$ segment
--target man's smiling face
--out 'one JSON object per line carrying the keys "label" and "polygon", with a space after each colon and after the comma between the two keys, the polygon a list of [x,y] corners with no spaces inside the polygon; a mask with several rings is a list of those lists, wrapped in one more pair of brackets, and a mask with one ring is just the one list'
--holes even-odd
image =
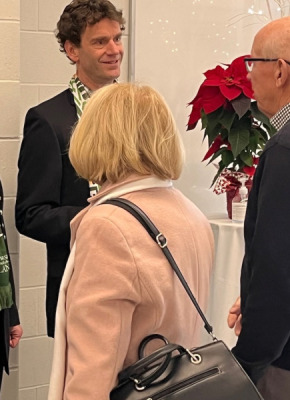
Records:
{"label": "man's smiling face", "polygon": [[93,25],[88,25],[81,37],[81,43],[79,48],[72,44],[73,49],[70,53],[70,58],[76,63],[77,71],[77,75],[81,82],[91,90],[95,90],[103,86],[111,83],[120,76],[120,67],[124,51],[122,41],[122,33],[120,24],[116,21],[105,18]]}

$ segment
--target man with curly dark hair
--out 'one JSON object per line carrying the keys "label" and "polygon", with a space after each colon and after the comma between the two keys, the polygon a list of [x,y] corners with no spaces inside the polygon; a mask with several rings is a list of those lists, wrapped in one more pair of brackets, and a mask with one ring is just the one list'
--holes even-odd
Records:
{"label": "man with curly dark hair", "polygon": [[83,107],[93,91],[112,83],[119,77],[123,54],[122,33],[125,21],[121,12],[109,0],[73,0],[64,10],[57,24],[56,36],[61,50],[76,67],[76,72],[69,82],[69,88],[56,96],[31,109],[27,113],[24,126],[24,133],[18,163],[19,171],[15,214],[17,228],[20,233],[33,239],[46,243],[47,249],[47,279],[46,302],[47,328],[48,336],[54,337],[55,313],[60,283],[69,253],[70,229],[70,222],[75,215],[88,204],[87,199],[95,189],[94,185],[78,177],[68,159],[67,151],[72,128],[82,113]]}

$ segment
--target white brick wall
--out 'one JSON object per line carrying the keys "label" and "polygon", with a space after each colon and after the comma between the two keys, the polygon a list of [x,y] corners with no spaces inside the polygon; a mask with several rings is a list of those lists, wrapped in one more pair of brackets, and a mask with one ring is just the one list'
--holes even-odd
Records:
{"label": "white brick wall", "polygon": [[[46,400],[47,394],[53,345],[53,340],[46,337],[45,300],[46,262],[46,252],[43,244],[19,235],[15,229],[14,210],[16,190],[17,162],[25,114],[29,108],[51,97],[65,88],[75,69],[58,49],[58,44],[53,33],[60,15],[70,0],[0,0],[0,46],[1,50],[0,79],[1,100],[0,128],[0,173],[5,192],[5,215],[17,287],[19,287],[19,306],[21,321],[24,331],[24,335],[17,350],[11,351],[11,375],[5,378],[0,400]],[[127,81],[128,75],[129,0],[113,0],[117,8],[123,9],[127,23],[124,40],[125,52],[120,80]]]}

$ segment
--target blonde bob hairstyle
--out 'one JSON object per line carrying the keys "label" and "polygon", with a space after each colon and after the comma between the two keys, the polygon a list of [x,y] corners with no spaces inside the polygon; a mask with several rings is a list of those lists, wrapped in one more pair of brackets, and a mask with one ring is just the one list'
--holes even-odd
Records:
{"label": "blonde bob hairstyle", "polygon": [[105,182],[116,183],[131,174],[146,175],[152,174],[162,179],[176,179],[180,176],[183,164],[183,146],[171,112],[162,96],[151,87],[137,84],[125,83],[121,84],[114,84],[101,88],[94,93],[86,106],[80,120],[76,126],[71,139],[69,151],[69,157],[73,166],[79,175],[88,180],[101,184]]}

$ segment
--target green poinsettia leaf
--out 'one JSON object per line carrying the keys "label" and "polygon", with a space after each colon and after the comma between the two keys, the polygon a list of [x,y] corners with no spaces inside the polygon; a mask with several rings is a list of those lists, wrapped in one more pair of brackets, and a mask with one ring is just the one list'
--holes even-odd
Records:
{"label": "green poinsettia leaf", "polygon": [[276,129],[272,126],[267,116],[261,112],[258,108],[256,100],[251,103],[251,107],[250,107],[252,115],[256,120],[261,122],[266,130],[269,136],[267,140],[275,133],[276,133]]}
{"label": "green poinsettia leaf", "polygon": [[228,131],[230,131],[231,128],[236,117],[236,115],[234,112],[224,109],[223,113],[220,119],[220,122],[224,128]]}
{"label": "green poinsettia leaf", "polygon": [[221,156],[222,152],[227,148],[224,147],[222,148],[221,148],[213,154],[211,158],[208,162],[207,165],[208,165],[214,161],[214,160],[220,156]]}
{"label": "green poinsettia leaf", "polygon": [[228,138],[234,158],[236,158],[241,152],[244,149],[248,146],[249,142],[250,134],[249,130],[242,128],[241,129],[237,128],[233,128],[229,133],[229,137]]}
{"label": "green poinsettia leaf", "polygon": [[224,141],[227,141],[228,135],[228,130],[225,128],[221,127],[220,129],[220,133],[221,137]]}
{"label": "green poinsettia leaf", "polygon": [[232,151],[231,151],[227,149],[226,150],[222,152],[221,157],[222,163],[223,163],[225,167],[227,167],[231,164],[233,163],[234,159],[234,157]]}
{"label": "green poinsettia leaf", "polygon": [[257,151],[261,150],[261,152],[264,148],[266,144],[266,142],[260,138],[259,141],[259,145],[257,149]]}
{"label": "green poinsettia leaf", "polygon": [[221,127],[221,125],[219,122],[215,121],[215,123],[208,123],[204,133],[204,140],[207,135],[208,139],[208,142],[209,146],[211,145],[215,138],[219,135]]}
{"label": "green poinsettia leaf", "polygon": [[239,117],[240,118],[245,115],[248,110],[250,109],[251,103],[251,99],[247,97],[243,94],[242,93],[239,97],[231,101],[231,103],[235,111]]}
{"label": "green poinsettia leaf", "polygon": [[260,145],[261,137],[259,130],[252,129],[250,135],[249,141],[249,145],[247,147],[248,150],[253,153],[256,153],[258,147],[259,149]]}
{"label": "green poinsettia leaf", "polygon": [[234,121],[233,128],[242,129],[244,129],[250,131],[250,130],[252,126],[252,121],[250,111],[249,112],[244,115],[244,116],[239,119],[237,117]]}
{"label": "green poinsettia leaf", "polygon": [[215,176],[214,177],[213,182],[212,180],[211,187],[212,187],[223,170],[225,168],[222,162],[222,160],[219,164],[219,167],[217,172]]}
{"label": "green poinsettia leaf", "polygon": [[207,115],[209,121],[213,121],[220,120],[221,117],[224,111],[224,109],[222,105],[221,107],[220,107],[214,111],[208,114]]}
{"label": "green poinsettia leaf", "polygon": [[261,127],[262,128],[255,128],[251,129],[251,134],[253,133],[256,139],[257,145],[260,141],[267,142],[269,139],[269,135],[267,131]]}
{"label": "green poinsettia leaf", "polygon": [[204,130],[207,126],[208,120],[207,115],[202,108],[201,113],[202,130],[203,128]]}
{"label": "green poinsettia leaf", "polygon": [[236,159],[235,160],[233,164],[232,170],[235,171],[242,170],[243,166],[244,168],[245,166],[244,162],[240,159],[240,157]]}
{"label": "green poinsettia leaf", "polygon": [[[222,147],[214,154],[213,155],[207,165],[208,165],[218,158],[220,155],[221,159],[219,162],[219,172],[217,176],[218,176],[223,169],[228,167],[233,164],[234,160],[233,155],[231,151],[226,148],[228,147]],[[213,183],[215,181],[214,179]]]}
{"label": "green poinsettia leaf", "polygon": [[221,127],[222,126],[220,122],[221,119],[224,111],[223,107],[220,107],[220,108],[211,113],[210,113],[206,115],[202,109],[202,125],[205,129],[204,136],[203,141],[207,135],[208,139],[209,147],[218,135],[219,135]]}
{"label": "green poinsettia leaf", "polygon": [[253,157],[251,153],[252,152],[242,151],[240,155],[240,159],[242,160],[244,164],[250,167],[253,166]]}
{"label": "green poinsettia leaf", "polygon": [[264,131],[266,130],[262,128],[254,129],[256,128],[252,129],[251,130],[250,144],[248,147],[252,152],[258,155],[264,148],[266,144],[270,137],[268,133],[269,132]]}

